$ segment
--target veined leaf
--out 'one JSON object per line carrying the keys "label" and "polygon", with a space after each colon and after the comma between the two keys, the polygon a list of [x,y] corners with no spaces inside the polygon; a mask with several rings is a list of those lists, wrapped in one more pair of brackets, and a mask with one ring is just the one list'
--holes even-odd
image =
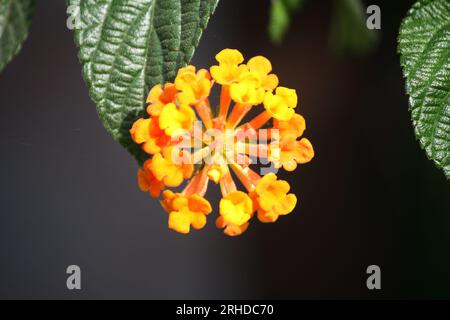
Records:
{"label": "veined leaf", "polygon": [[24,41],[27,37],[34,8],[34,0],[1,0],[0,3],[0,71],[5,67],[20,50]]}
{"label": "veined leaf", "polygon": [[80,50],[79,57],[83,67],[83,73],[92,98],[96,104],[99,115],[106,129],[141,162],[146,156],[138,145],[132,142],[129,130],[135,120],[144,114],[146,97],[152,85],[173,81],[179,68],[189,63],[203,31],[219,0],[69,0],[70,5],[79,7],[79,22],[75,30],[76,43]]}
{"label": "veined leaf", "polygon": [[450,178],[450,0],[419,0],[411,9],[401,25],[399,37],[399,51],[401,55],[401,63],[406,81],[406,90],[408,95],[413,124],[416,136],[427,155],[438,167],[442,168],[447,178]]}

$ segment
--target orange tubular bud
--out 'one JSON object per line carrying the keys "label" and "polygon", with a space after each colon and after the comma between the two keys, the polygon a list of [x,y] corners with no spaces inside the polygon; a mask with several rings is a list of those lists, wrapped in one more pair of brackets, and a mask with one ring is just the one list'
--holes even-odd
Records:
{"label": "orange tubular bud", "polygon": [[220,103],[219,112],[218,116],[221,118],[226,119],[231,101],[230,90],[230,86],[228,85],[223,85],[221,90]]}
{"label": "orange tubular bud", "polygon": [[211,113],[211,108],[210,108],[208,100],[204,100],[200,103],[194,106],[197,113],[207,129],[211,129],[213,126],[212,118]]}
{"label": "orange tubular bud", "polygon": [[203,196],[206,193],[208,185],[209,179],[208,175],[211,165],[208,165],[203,168],[201,172],[195,175],[187,185],[182,192],[183,195],[187,195],[196,194]]}
{"label": "orange tubular bud", "polygon": [[244,168],[240,165],[236,163],[231,163],[231,167],[238,178],[247,190],[250,192],[254,190],[257,184],[261,178],[257,173],[252,170],[248,166]]}
{"label": "orange tubular bud", "polygon": [[227,166],[226,169],[226,170],[220,180],[220,186],[221,192],[224,197],[228,195],[230,193],[237,190],[237,188],[235,184],[228,168]]}
{"label": "orange tubular bud", "polygon": [[228,120],[226,126],[227,129],[234,129],[242,120],[245,116],[251,109],[252,105],[246,105],[236,104],[231,112]]}
{"label": "orange tubular bud", "polygon": [[260,128],[269,121],[272,117],[267,111],[263,111],[263,112],[254,118],[249,122],[249,125],[254,129],[258,129]]}

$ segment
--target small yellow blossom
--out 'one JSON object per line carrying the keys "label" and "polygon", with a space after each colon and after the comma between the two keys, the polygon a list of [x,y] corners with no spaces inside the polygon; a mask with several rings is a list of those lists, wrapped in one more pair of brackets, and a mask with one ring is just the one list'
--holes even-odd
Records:
{"label": "small yellow blossom", "polygon": [[212,84],[211,79],[209,72],[205,69],[200,69],[196,74],[196,70],[194,66],[187,66],[187,67],[179,69],[178,74],[175,80],[175,84],[176,88],[180,91],[178,98],[181,104],[191,105],[195,105],[205,100],[209,96]]}
{"label": "small yellow blossom", "polygon": [[165,186],[163,182],[156,179],[156,178],[153,174],[148,168],[152,160],[148,159],[145,163],[143,167],[145,169],[139,169],[137,177],[138,179],[138,183],[139,187],[142,192],[147,192],[153,197],[159,197],[161,190],[163,190]]}
{"label": "small yellow blossom", "polygon": [[223,198],[221,200],[219,206],[220,210],[220,214],[223,218],[225,223],[234,225],[239,226],[243,225],[249,221],[253,214],[253,206],[252,201],[249,196],[245,193],[241,191],[233,191]]}
{"label": "small yellow blossom", "polygon": [[210,203],[204,198],[196,194],[188,196],[173,192],[169,190],[165,190],[163,193],[163,199],[161,203],[163,207],[169,214],[169,218],[168,222],[169,228],[178,232],[186,234],[190,232],[190,226],[196,229],[200,229],[204,227],[206,223],[206,217],[212,210]]}
{"label": "small yellow blossom", "polygon": [[163,147],[167,146],[170,141],[170,137],[165,134],[163,130],[160,129],[158,119],[157,117],[153,117],[148,119],[139,119],[135,122],[130,130],[130,134],[133,141],[138,144],[142,144],[142,148],[146,153],[153,154],[160,152]]}
{"label": "small yellow blossom", "polygon": [[[182,158],[186,156],[186,152],[179,150],[175,147],[168,147],[163,150],[163,154],[158,153],[153,156],[152,160],[149,164],[148,168],[156,178],[158,181],[163,181],[166,186],[171,187],[175,187],[180,186],[184,179],[191,177],[193,170],[193,165],[191,161],[184,161]],[[180,153],[177,155],[174,153]]]}
{"label": "small yellow blossom", "polygon": [[264,98],[264,106],[267,112],[275,119],[285,121],[289,121],[293,116],[295,112],[294,109],[297,104],[297,95],[295,89],[290,89],[283,87],[278,87],[275,92],[275,96],[272,92],[267,92]]}
{"label": "small yellow blossom", "polygon": [[257,210],[258,219],[263,222],[274,222],[278,219],[279,215],[285,215],[290,213],[295,208],[297,201],[295,194],[288,194],[290,187],[286,181],[282,180],[277,180],[275,173],[270,173],[261,178],[261,179],[256,186],[255,190],[251,194],[255,207]]}
{"label": "small yellow blossom", "polygon": [[248,61],[247,66],[251,72],[255,72],[258,73],[261,79],[261,85],[265,90],[272,91],[277,87],[279,82],[278,77],[274,74],[269,74],[272,70],[272,66],[269,60],[262,56],[257,56],[252,58]]}
{"label": "small yellow blossom", "polygon": [[238,50],[232,49],[224,49],[216,55],[216,59],[219,63],[219,65],[212,66],[210,69],[211,75],[216,82],[222,85],[229,85],[233,83],[238,81],[240,74],[248,70],[246,66],[241,64],[244,60],[243,56]]}
{"label": "small yellow blossom", "polygon": [[147,113],[152,116],[159,116],[161,110],[166,104],[171,103],[175,103],[178,92],[174,84],[170,83],[166,83],[163,89],[161,84],[155,85],[151,90],[148,96],[146,101],[149,105],[147,109]]}
{"label": "small yellow blossom", "polygon": [[180,131],[189,131],[192,129],[195,118],[195,113],[192,108],[187,105],[182,105],[178,107],[174,103],[169,103],[162,108],[159,118],[159,125],[160,129],[165,131],[166,135],[171,136],[179,134],[181,135],[183,133]]}
{"label": "small yellow blossom", "polygon": [[223,168],[223,165],[214,165],[208,170],[207,174],[209,179],[213,181],[213,182],[217,184],[223,176],[225,174],[226,170],[227,169]]}
{"label": "small yellow blossom", "polygon": [[260,104],[264,100],[264,96],[265,90],[261,87],[261,83],[260,76],[255,72],[245,72],[240,75],[238,83],[233,83],[230,87],[230,95],[233,100],[241,105],[252,106]]}

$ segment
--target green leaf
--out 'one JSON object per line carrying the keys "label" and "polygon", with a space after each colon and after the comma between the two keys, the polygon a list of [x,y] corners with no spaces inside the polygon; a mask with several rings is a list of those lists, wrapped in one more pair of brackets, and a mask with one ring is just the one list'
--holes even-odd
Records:
{"label": "green leaf", "polygon": [[24,41],[27,37],[34,8],[34,0],[0,0],[0,71],[5,67],[20,50]]}
{"label": "green leaf", "polygon": [[304,0],[284,0],[285,5],[288,9],[288,10],[292,11],[300,9],[301,5],[303,4]]}
{"label": "green leaf", "polygon": [[271,4],[268,29],[269,37],[273,44],[280,45],[286,33],[289,28],[291,20],[291,15],[300,9],[305,0],[272,0]]}
{"label": "green leaf", "polygon": [[331,42],[331,46],[336,53],[341,54],[351,53],[362,54],[366,53],[373,49],[377,41],[376,32],[367,28],[366,23],[367,16],[366,15],[362,4],[360,0],[335,0],[335,6],[332,17],[330,38]]}
{"label": "green leaf", "polygon": [[89,88],[90,94],[95,103],[101,120],[108,131],[141,162],[147,157],[138,145],[132,142],[129,132],[133,122],[144,114],[146,97],[151,87],[156,84],[174,80],[178,69],[190,62],[201,35],[219,0],[70,0],[68,5],[79,6],[79,22],[75,30],[76,43],[80,50],[79,57],[83,67],[83,74]]}
{"label": "green leaf", "polygon": [[409,97],[410,109],[416,136],[427,155],[437,166],[443,170],[447,178],[450,178],[450,35],[450,2],[446,0],[422,0],[415,3],[402,23],[398,40],[404,76],[406,77],[406,90]]}

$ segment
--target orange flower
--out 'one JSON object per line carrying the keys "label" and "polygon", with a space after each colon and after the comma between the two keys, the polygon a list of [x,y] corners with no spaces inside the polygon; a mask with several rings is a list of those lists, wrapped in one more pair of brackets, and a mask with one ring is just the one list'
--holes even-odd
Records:
{"label": "orange flower", "polygon": [[279,216],[289,214],[295,208],[297,201],[295,194],[288,194],[290,187],[286,181],[282,180],[277,180],[275,173],[270,173],[261,178],[261,179],[256,186],[255,190],[251,194],[254,205],[257,210],[258,219],[262,222],[275,222]]}
{"label": "orange flower", "polygon": [[200,229],[204,227],[206,223],[206,217],[212,210],[209,202],[199,195],[195,194],[187,196],[167,190],[163,192],[163,199],[161,203],[163,207],[169,214],[169,218],[168,222],[169,228],[178,232],[186,234],[190,232],[190,226],[196,229]]}
{"label": "orange flower", "polygon": [[287,134],[293,134],[297,137],[298,137],[302,136],[304,131],[305,131],[306,127],[305,119],[299,114],[295,113],[290,120],[286,121],[281,121],[274,119],[274,128],[279,130],[280,137],[281,136],[283,136]]}
{"label": "orange flower", "polygon": [[143,164],[143,169],[139,168],[137,173],[138,183],[139,187],[142,192],[147,192],[153,197],[159,197],[161,190],[163,190],[165,186],[163,182],[156,179],[156,178],[149,169],[148,169],[152,160],[150,159]]}
{"label": "orange flower", "polygon": [[312,145],[308,139],[304,138],[300,140],[296,140],[295,134],[288,133],[282,136],[280,140],[278,148],[271,149],[271,159],[274,163],[275,168],[280,168],[281,166],[287,171],[293,171],[297,168],[297,164],[303,164],[309,162],[314,156],[314,151]]}
{"label": "orange flower", "polygon": [[153,154],[160,152],[166,146],[170,143],[171,138],[164,133],[159,127],[158,118],[156,117],[146,119],[140,118],[135,122],[130,130],[130,134],[133,141],[138,144],[142,144],[142,148],[146,153]]}
{"label": "orange flower", "polygon": [[146,101],[149,105],[147,108],[147,113],[152,116],[159,116],[161,110],[166,104],[171,103],[175,103],[178,92],[174,84],[170,83],[166,83],[164,86],[164,90],[160,84],[154,86],[151,90],[148,96]]}
{"label": "orange flower", "polygon": [[191,177],[193,170],[193,163],[186,158],[190,155],[185,152],[171,146],[163,150],[163,154],[159,153],[154,155],[150,164],[149,165],[149,169],[158,181],[163,181],[166,186],[171,187],[175,187],[180,186],[184,179]]}

